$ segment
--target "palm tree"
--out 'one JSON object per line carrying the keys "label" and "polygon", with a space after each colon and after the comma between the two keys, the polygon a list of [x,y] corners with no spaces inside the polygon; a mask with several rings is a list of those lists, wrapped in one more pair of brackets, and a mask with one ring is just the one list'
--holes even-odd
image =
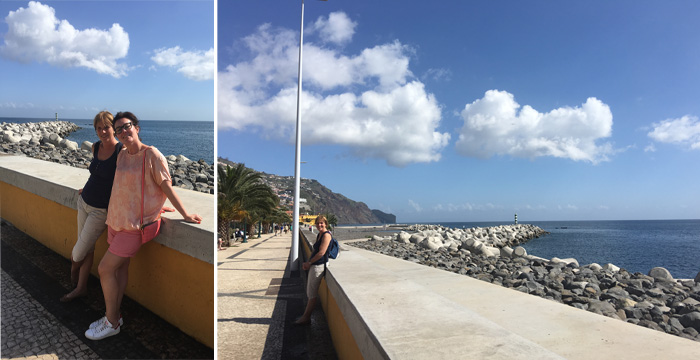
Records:
{"label": "palm tree", "polygon": [[332,230],[333,227],[337,226],[338,221],[336,216],[335,215],[331,213],[326,213],[328,214],[324,214],[328,223],[331,228],[328,230]]}
{"label": "palm tree", "polygon": [[[217,208],[219,224],[219,232],[229,238],[229,225],[231,221],[246,222],[252,227],[254,222],[274,210],[277,206],[279,199],[269,186],[262,182],[262,175],[248,168],[242,163],[235,166],[218,166],[218,191]],[[249,229],[245,229],[246,233],[250,233]]]}

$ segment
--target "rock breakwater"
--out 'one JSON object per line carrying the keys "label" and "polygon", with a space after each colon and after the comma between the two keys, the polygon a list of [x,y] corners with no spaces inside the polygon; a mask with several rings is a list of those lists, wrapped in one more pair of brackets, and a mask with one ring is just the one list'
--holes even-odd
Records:
{"label": "rock breakwater", "polygon": [[527,256],[525,250],[520,247],[513,249],[512,247],[549,233],[538,227],[527,224],[516,224],[482,228],[457,229],[444,227],[439,225],[412,225],[394,236],[373,236],[372,240],[395,240],[406,244],[411,243],[426,249],[436,250],[444,248],[454,251],[461,249],[466,249],[474,253],[490,257],[495,256],[513,256],[514,251],[516,256]]}
{"label": "rock breakwater", "polygon": [[520,246],[512,250],[505,240],[521,237],[520,244],[527,237],[532,238],[546,234],[543,230],[528,224],[521,228],[511,225],[504,227],[467,229],[452,229],[434,226],[430,228],[412,227],[406,229],[415,233],[402,232],[391,236],[374,236],[371,240],[349,243],[354,246],[425,265],[469,276],[485,281],[631,323],[700,342],[700,274],[693,280],[675,280],[665,268],[652,268],[648,274],[631,273],[612,264],[591,264],[580,266],[575,259],[545,259],[526,254]]}
{"label": "rock breakwater", "polygon": [[[65,139],[67,135],[79,129],[76,124],[65,121],[49,121],[36,123],[0,123],[0,152],[10,154],[25,156],[75,167],[87,169],[93,157],[91,149],[93,143],[86,141],[79,145],[75,142]],[[203,160],[193,161],[181,155],[177,156],[169,155],[167,159],[174,186],[211,194],[214,194],[214,167]]]}

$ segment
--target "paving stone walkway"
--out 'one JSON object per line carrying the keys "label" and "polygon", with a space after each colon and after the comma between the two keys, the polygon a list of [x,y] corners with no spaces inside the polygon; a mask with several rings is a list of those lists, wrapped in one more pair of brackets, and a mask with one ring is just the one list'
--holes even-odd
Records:
{"label": "paving stone walkway", "polygon": [[[214,351],[198,342],[125,296],[122,308],[125,324],[120,334],[100,341],[90,341],[83,336],[87,325],[104,314],[104,303],[98,278],[90,277],[88,296],[69,303],[62,303],[57,300],[70,289],[70,262],[4,221],[0,230],[1,300],[0,326],[2,330],[0,352],[3,359],[213,359]],[[312,315],[312,326],[298,327],[291,324],[303,311],[306,299],[304,292],[305,273],[288,269],[288,260],[291,238],[289,233],[281,236],[264,235],[245,244],[239,243],[218,253],[218,359],[337,359],[320,305]]]}
{"label": "paving stone walkway", "polygon": [[2,271],[2,330],[2,359],[23,359],[27,358],[48,359],[99,359],[98,355],[94,352],[56,319],[57,318],[47,311],[4,271]]}
{"label": "paving stone walkway", "polygon": [[217,355],[219,359],[336,359],[323,311],[318,306],[312,317],[312,326],[294,326],[292,322],[303,313],[306,301],[305,297],[304,274],[299,271],[291,271],[288,266],[291,241],[291,233],[275,236],[267,233],[258,239],[249,239],[247,243],[239,243],[218,252],[217,260],[218,284],[218,349]]}
{"label": "paving stone walkway", "polygon": [[126,296],[123,301],[122,308],[125,324],[120,334],[100,341],[92,341],[85,338],[84,333],[90,323],[104,314],[104,302],[98,279],[91,276],[88,286],[89,290],[88,296],[69,303],[62,303],[57,300],[70,289],[70,262],[4,221],[0,230],[2,279],[1,312],[2,343],[0,348],[2,359],[209,359],[214,358],[214,351],[190,337]]}

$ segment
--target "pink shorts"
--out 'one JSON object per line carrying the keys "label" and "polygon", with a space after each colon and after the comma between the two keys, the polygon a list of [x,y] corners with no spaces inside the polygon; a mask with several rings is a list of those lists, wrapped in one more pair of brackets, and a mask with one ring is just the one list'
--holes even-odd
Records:
{"label": "pink shorts", "polygon": [[[142,235],[141,231],[135,230],[130,230],[116,231],[108,225],[108,240],[109,246],[108,251],[120,257],[134,257],[142,245]],[[144,238],[148,238],[149,240],[155,236],[159,229],[159,223],[158,226],[147,226],[143,235]]]}

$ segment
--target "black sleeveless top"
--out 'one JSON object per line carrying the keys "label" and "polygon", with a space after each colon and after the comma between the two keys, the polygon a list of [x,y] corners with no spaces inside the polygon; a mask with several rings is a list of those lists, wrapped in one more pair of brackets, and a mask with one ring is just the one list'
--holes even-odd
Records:
{"label": "black sleeveless top", "polygon": [[[316,242],[314,244],[312,253],[310,257],[311,258],[317,254],[320,250],[322,236],[327,233],[332,236],[331,232],[329,231],[325,231],[327,232],[319,233],[317,236]],[[325,253],[320,259],[313,263],[311,264],[314,265],[322,265],[329,260],[327,254],[328,250],[330,247],[330,241],[329,243]]]}
{"label": "black sleeveless top", "polygon": [[99,141],[94,144],[93,158],[89,166],[90,176],[84,187],[81,195],[85,203],[93,207],[107,209],[110,197],[116,169],[116,164],[117,156],[124,144],[118,143],[113,154],[107,160],[99,160],[98,155],[99,147],[103,144]]}

